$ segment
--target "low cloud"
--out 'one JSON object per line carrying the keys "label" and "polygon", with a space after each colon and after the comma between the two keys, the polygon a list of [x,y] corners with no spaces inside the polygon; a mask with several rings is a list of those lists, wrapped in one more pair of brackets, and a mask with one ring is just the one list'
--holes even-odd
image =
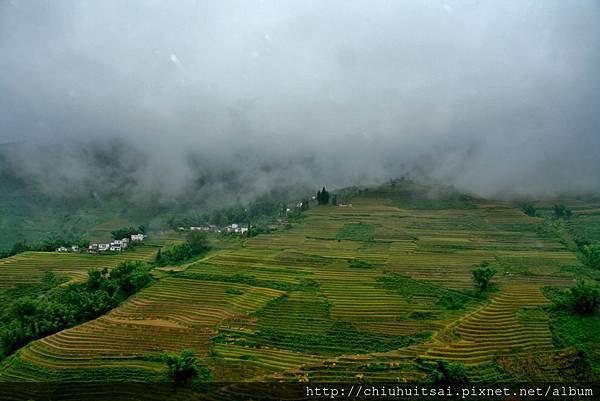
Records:
{"label": "low cloud", "polygon": [[0,139],[5,159],[17,175],[33,181],[42,191],[56,195],[107,189],[169,200],[197,190],[219,203],[224,199],[248,200],[277,187],[341,186],[374,183],[399,175],[427,176],[481,196],[544,195],[598,191],[600,187],[600,116],[600,87],[597,72],[600,67],[600,6],[595,2],[529,1],[406,1],[154,1],[13,1],[0,3]]}

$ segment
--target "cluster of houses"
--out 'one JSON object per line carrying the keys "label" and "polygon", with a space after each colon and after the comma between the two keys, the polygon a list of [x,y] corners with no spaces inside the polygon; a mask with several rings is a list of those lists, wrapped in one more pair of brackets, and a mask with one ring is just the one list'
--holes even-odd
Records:
{"label": "cluster of houses", "polygon": [[[144,240],[145,236],[144,234],[133,234],[128,238],[124,238],[119,240],[115,240],[109,243],[93,243],[88,246],[87,251],[89,253],[95,253],[111,251],[114,252],[119,252],[123,250],[128,246],[130,241],[135,242],[140,242]],[[56,249],[57,252],[68,252],[77,253],[81,251],[79,245],[73,245],[69,247],[62,246]]]}
{"label": "cluster of houses", "polygon": [[[189,231],[198,231],[218,233],[233,233],[243,235],[248,232],[248,227],[235,223],[226,226],[221,228],[215,225],[193,226],[189,227]],[[178,227],[178,230],[185,231],[185,227]]]}

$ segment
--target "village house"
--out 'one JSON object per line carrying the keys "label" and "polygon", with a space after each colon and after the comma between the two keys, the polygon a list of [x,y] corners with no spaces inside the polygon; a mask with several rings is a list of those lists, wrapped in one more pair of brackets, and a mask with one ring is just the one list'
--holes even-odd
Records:
{"label": "village house", "polygon": [[110,250],[112,251],[116,251],[118,252],[126,248],[128,244],[128,240],[127,239],[123,239],[121,240],[115,240],[110,243]]}
{"label": "village house", "polygon": [[68,249],[66,247],[62,246],[59,247],[55,250],[58,252],[68,252]]}
{"label": "village house", "polygon": [[110,244],[106,243],[102,244],[98,244],[98,251],[100,252],[104,252],[109,250],[110,248]]}
{"label": "village house", "polygon": [[144,234],[134,234],[132,235],[131,236],[131,240],[134,241],[143,241],[144,239]]}
{"label": "village house", "polygon": [[78,245],[72,245],[70,249],[71,252],[78,253],[80,250]]}
{"label": "village house", "polygon": [[88,246],[88,251],[89,253],[93,253],[98,252],[98,245],[97,243],[93,243]]}
{"label": "village house", "polygon": [[229,233],[245,234],[248,230],[248,227],[244,227],[240,226],[241,225],[237,223],[233,223],[230,225],[226,226],[223,230],[224,232]]}

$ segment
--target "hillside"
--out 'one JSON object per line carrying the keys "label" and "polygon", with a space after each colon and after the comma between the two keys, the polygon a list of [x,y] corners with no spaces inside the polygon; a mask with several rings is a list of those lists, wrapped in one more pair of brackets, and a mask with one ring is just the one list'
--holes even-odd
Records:
{"label": "hillside", "polygon": [[[215,382],[282,380],[287,381],[426,380],[437,359],[463,363],[472,382],[528,380],[555,381],[600,376],[600,354],[595,339],[581,337],[599,329],[598,320],[568,321],[545,308],[550,302],[545,287],[572,287],[577,277],[600,278],[600,274],[581,265],[574,252],[573,231],[596,241],[597,204],[572,200],[575,217],[567,223],[540,217],[530,217],[510,204],[468,198],[427,204],[418,208],[392,188],[352,193],[351,206],[312,206],[301,222],[289,228],[245,240],[172,272],[156,271],[158,282],[101,318],[33,342],[2,362],[0,374],[1,381],[167,381],[167,368],[160,358],[162,352],[193,348]],[[485,261],[497,270],[492,289],[484,296],[480,295],[472,279],[472,270]],[[35,272],[35,254],[23,254],[0,263],[0,275],[14,281],[17,274],[12,265]],[[58,255],[48,254],[46,269],[80,274]],[[584,324],[586,328],[573,338],[571,324]],[[584,360],[576,349],[585,350]]]}

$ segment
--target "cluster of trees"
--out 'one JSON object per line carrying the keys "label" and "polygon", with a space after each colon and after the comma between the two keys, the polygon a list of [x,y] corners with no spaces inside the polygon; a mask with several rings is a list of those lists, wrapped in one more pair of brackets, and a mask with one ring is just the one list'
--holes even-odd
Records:
{"label": "cluster of trees", "polygon": [[600,245],[592,244],[583,244],[577,249],[579,250],[578,254],[579,258],[583,264],[591,268],[596,269],[600,269]]}
{"label": "cluster of trees", "polygon": [[171,228],[176,229],[181,226],[184,227],[197,226],[209,224],[220,226],[225,226],[234,223],[243,223],[247,224],[253,222],[273,221],[278,217],[285,216],[286,207],[285,203],[268,200],[260,200],[245,206],[240,205],[211,211],[210,213],[205,213],[192,215],[172,217],[168,219],[168,224]]}
{"label": "cluster of trees", "polygon": [[[563,204],[554,204],[553,207],[554,216],[557,218],[570,218],[572,215],[572,210]],[[534,204],[530,203],[525,203],[521,205],[521,209],[526,215],[534,217],[538,215],[537,209]]]}
{"label": "cluster of trees", "polygon": [[113,239],[118,240],[125,238],[129,238],[132,236],[130,235],[139,234],[144,234],[146,233],[146,229],[145,225],[141,225],[137,227],[138,228],[132,226],[120,228],[110,232]]}
{"label": "cluster of trees", "polygon": [[483,291],[489,288],[490,282],[493,277],[496,273],[496,270],[490,267],[488,262],[483,261],[479,267],[472,271],[474,281],[478,285],[480,290]]}
{"label": "cluster of trees", "polygon": [[[15,299],[2,317],[0,329],[0,356],[6,356],[31,341],[98,317],[112,309],[136,292],[150,284],[153,280],[149,272],[150,267],[134,261],[125,261],[116,267],[109,273],[107,269],[99,270],[94,268],[88,272],[88,277],[85,283],[72,284],[66,287],[57,287],[36,299],[28,296]],[[52,278],[45,277],[44,280],[48,281]]]}
{"label": "cluster of trees", "polygon": [[205,233],[198,231],[189,231],[187,235],[185,243],[176,245],[169,250],[163,252],[159,249],[157,253],[155,261],[158,266],[163,266],[171,264],[177,264],[196,256],[199,256],[207,252],[211,249],[209,242]]}
{"label": "cluster of trees", "polygon": [[329,204],[330,196],[329,192],[327,191],[325,187],[323,187],[322,190],[317,191],[317,193],[316,198],[319,205],[325,205]]}
{"label": "cluster of trees", "polygon": [[537,210],[535,206],[531,203],[526,203],[522,205],[521,204],[521,208],[526,215],[533,217],[537,216]]}
{"label": "cluster of trees", "polygon": [[435,385],[440,387],[464,385],[469,383],[468,373],[466,367],[461,363],[447,362],[443,360],[438,360],[435,365],[431,370],[430,379]]}
{"label": "cluster of trees", "polygon": [[594,315],[597,313],[600,301],[600,293],[597,287],[588,284],[581,279],[576,285],[572,287],[567,291],[560,293],[554,297],[553,308],[561,310],[565,310],[581,316],[589,316]]}
{"label": "cluster of trees", "polygon": [[553,206],[553,210],[556,218],[570,218],[572,215],[572,210],[564,205],[565,204],[556,204]]}

